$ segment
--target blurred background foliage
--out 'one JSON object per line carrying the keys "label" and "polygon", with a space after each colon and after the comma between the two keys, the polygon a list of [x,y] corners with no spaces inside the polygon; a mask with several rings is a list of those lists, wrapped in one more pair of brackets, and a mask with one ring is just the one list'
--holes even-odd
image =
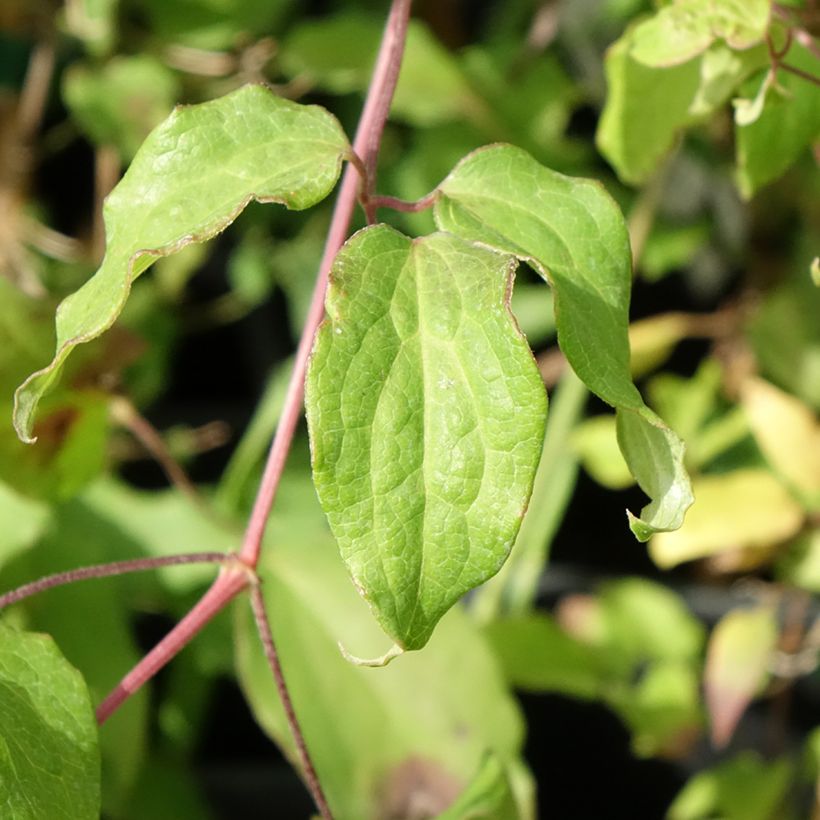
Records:
{"label": "blurred background foliage", "polygon": [[[745,820],[820,817],[820,679],[816,670],[820,643],[820,367],[820,87],[820,7],[815,0],[728,2],[621,0],[418,0],[381,161],[379,191],[408,200],[424,196],[471,149],[496,140],[518,144],[556,171],[600,179],[627,214],[635,259],[633,370],[650,405],[684,438],[697,500],[683,528],[640,546],[629,535],[623,510],[642,503],[616,446],[614,416],[568,373],[556,346],[550,295],[526,269],[519,271],[513,306],[552,396],[547,437],[532,502],[509,564],[444,621],[429,648],[380,671],[356,669],[339,658],[336,640],[366,656],[384,643],[341,568],[311,486],[304,433],[297,444],[270,527],[262,577],[285,667],[319,771],[341,818],[604,817]],[[218,239],[157,262],[139,281],[117,327],[77,352],[39,416],[36,446],[19,444],[10,425],[13,388],[51,358],[54,306],[94,272],[104,248],[101,205],[149,131],[177,104],[210,100],[248,82],[266,82],[285,97],[327,105],[353,133],[388,4],[374,0],[5,0],[0,7],[0,580],[4,589],[53,571],[104,560],[236,546],[277,416],[329,219],[330,203],[300,214],[253,205]],[[245,606],[237,603],[233,618],[222,616],[146,691],[133,698],[101,731],[105,817],[186,819],[308,815],[310,803],[284,761],[294,751]],[[205,587],[211,571],[188,567],[50,591],[3,617],[52,634],[99,700]],[[390,214],[391,222],[409,233],[432,229],[430,214]]]}

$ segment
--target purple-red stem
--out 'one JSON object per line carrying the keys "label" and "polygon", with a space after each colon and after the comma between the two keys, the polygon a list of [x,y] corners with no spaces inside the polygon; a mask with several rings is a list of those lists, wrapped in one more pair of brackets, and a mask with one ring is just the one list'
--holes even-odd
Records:
{"label": "purple-red stem", "polygon": [[12,590],[0,597],[0,610],[24,599],[52,588],[84,580],[114,576],[129,573],[156,569],[161,567],[195,563],[224,563],[230,556],[220,552],[201,552],[176,555],[119,561],[79,568],[47,576]]}
{"label": "purple-red stem", "polygon": [[[101,724],[132,694],[151,678],[168,662],[220,611],[244,588],[257,582],[254,576],[260,553],[263,535],[302,409],[305,374],[315,334],[324,316],[324,303],[332,262],[347,236],[360,187],[365,204],[373,192],[380,144],[400,69],[412,0],[393,0],[370,87],[354,141],[353,152],[360,158],[366,172],[364,181],[355,166],[350,163],[345,170],[328,234],[311,304],[299,344],[281,418],[273,441],[236,564],[226,568],[196,605],[123,679],[97,709],[97,719]],[[303,767],[308,778],[318,806],[326,819],[331,815],[312,764],[289,698],[271,634],[268,629],[262,637],[297,745]],[[368,222],[374,214],[365,206]],[[262,604],[259,597],[255,606]]]}

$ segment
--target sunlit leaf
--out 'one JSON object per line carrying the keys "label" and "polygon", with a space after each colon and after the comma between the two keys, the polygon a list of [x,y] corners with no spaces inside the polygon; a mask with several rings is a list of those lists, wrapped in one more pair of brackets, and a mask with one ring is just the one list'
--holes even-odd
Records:
{"label": "sunlit leaf", "polygon": [[744,469],[720,475],[706,476],[694,481],[694,492],[697,499],[683,527],[676,532],[660,533],[653,538],[650,547],[650,554],[658,565],[665,568],[687,561],[735,550],[754,548],[772,548],[795,534],[803,524],[804,511],[778,480],[766,470]]}
{"label": "sunlit leaf", "polygon": [[741,394],[741,401],[757,443],[767,460],[778,474],[797,491],[811,509],[820,509],[820,425],[811,409],[794,397],[759,378],[750,378],[743,383]]}
{"label": "sunlit leaf", "polygon": [[403,648],[418,649],[426,643],[436,622],[462,594],[496,573],[506,558],[526,509],[541,448],[546,408],[545,392],[533,358],[508,309],[514,259],[444,233],[413,241],[384,225],[365,229],[348,242],[335,261],[327,303],[328,319],[320,330],[308,374],[306,403],[317,491],[350,572],[387,633]]}
{"label": "sunlit leaf", "polygon": [[553,287],[559,344],[578,376],[590,389],[618,410],[618,441],[631,472],[651,500],[639,518],[630,514],[630,524],[638,539],[645,540],[655,531],[678,528],[692,500],[688,477],[683,467],[683,443],[643,402],[631,379],[628,328],[628,313],[631,278],[631,252],[622,213],[598,183],[566,177],[541,166],[525,152],[512,146],[500,145],[482,148],[465,158],[441,184],[435,212],[439,227],[513,254],[533,264]]}
{"label": "sunlit leaf", "polygon": [[71,818],[75,820],[97,820],[100,815],[100,769],[96,725],[88,691],[79,673],[63,657],[50,637],[18,632],[0,624],[0,804],[4,816],[14,820],[41,820],[45,818]]}
{"label": "sunlit leaf", "polygon": [[715,627],[710,638],[704,677],[705,696],[711,722],[713,743],[719,747],[725,746],[730,739],[744,711],[768,678],[770,656],[776,645],[778,632],[775,614],[770,607],[759,607],[755,609],[736,609],[724,616]]}
{"label": "sunlit leaf", "polygon": [[349,146],[336,120],[322,108],[302,106],[277,97],[261,86],[246,86],[222,98],[196,106],[179,108],[149,135],[125,176],[105,202],[107,245],[105,259],[94,277],[61,304],[57,313],[57,348],[53,362],[33,375],[16,391],[15,426],[21,439],[31,442],[33,415],[40,398],[57,377],[61,366],[73,348],[98,336],[111,326],[125,304],[132,281],[159,256],[167,255],[193,242],[204,241],[226,228],[251,200],[281,203],[292,209],[305,209],[325,197],[335,183]]}

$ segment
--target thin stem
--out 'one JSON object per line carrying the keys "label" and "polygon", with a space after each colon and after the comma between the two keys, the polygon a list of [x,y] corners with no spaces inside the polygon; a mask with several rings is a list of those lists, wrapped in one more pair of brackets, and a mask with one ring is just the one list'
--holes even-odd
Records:
{"label": "thin stem", "polygon": [[303,770],[307,786],[322,817],[326,820],[332,820],[332,815],[310,756],[288,691],[266,610],[260,584],[255,582],[250,588],[251,605],[266,658],[270,667],[296,747]]}
{"label": "thin stem", "polygon": [[[284,468],[302,408],[306,370],[315,335],[324,315],[324,302],[332,263],[347,235],[358,195],[360,180],[359,173],[354,165],[347,165],[336,203],[323,254],[311,303],[297,351],[280,421],[270,449],[268,459],[247,527],[240,555],[243,562],[252,567],[257,565],[266,524]],[[370,88],[352,147],[366,169],[365,195],[372,193],[380,142],[398,77],[406,36],[411,0],[393,0]]]}
{"label": "thin stem", "polygon": [[778,69],[785,71],[803,79],[815,85],[820,86],[820,77],[814,75],[810,73],[789,64],[781,62],[778,62]]}
{"label": "thin stem", "polygon": [[0,597],[0,610],[15,603],[49,589],[83,580],[113,576],[156,569],[161,567],[195,563],[223,563],[230,557],[223,552],[201,552],[195,553],[119,561],[79,568],[46,576],[10,591]]}
{"label": "thin stem", "polygon": [[120,682],[97,708],[96,716],[100,726],[129,697],[137,691],[185,647],[196,634],[237,595],[249,585],[250,579],[248,570],[236,561],[233,567],[224,570],[194,607],[176,625]]}
{"label": "thin stem", "polygon": [[381,208],[389,208],[396,211],[412,213],[424,211],[428,209],[434,205],[439,196],[439,192],[436,190],[421,198],[415,201],[406,201],[391,196],[375,195],[370,198],[369,203],[375,210]]}

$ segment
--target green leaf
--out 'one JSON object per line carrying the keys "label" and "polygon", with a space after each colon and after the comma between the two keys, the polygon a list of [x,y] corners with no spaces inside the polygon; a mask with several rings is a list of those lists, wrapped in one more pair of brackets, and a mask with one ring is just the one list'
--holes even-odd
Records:
{"label": "green leaf", "polygon": [[[407,777],[420,770],[429,776],[422,791],[442,812],[474,776],[486,752],[491,750],[505,768],[517,765],[523,740],[523,723],[517,705],[504,684],[491,651],[472,622],[458,606],[446,615],[424,652],[407,654],[387,668],[375,670],[350,665],[338,652],[337,640],[358,646],[378,645],[384,639],[365,605],[351,585],[328,533],[321,534],[322,519],[307,473],[298,483],[291,472],[282,483],[292,497],[299,489],[306,499],[313,497],[313,524],[300,517],[291,521],[287,505],[279,505],[270,523],[270,549],[263,552],[261,571],[266,604],[295,707],[313,759],[333,812],[341,820],[381,816],[408,817]],[[239,680],[258,721],[293,761],[296,750],[247,605],[236,609],[236,643]]]}
{"label": "green leaf", "polygon": [[67,29],[70,33],[84,42],[89,52],[97,57],[110,52],[114,42],[117,12],[119,5],[119,0],[74,0],[67,3],[65,9],[66,14],[65,19]]}
{"label": "green leaf", "polygon": [[66,71],[63,81],[63,97],[74,121],[92,142],[98,145],[115,145],[123,159],[130,161],[151,129],[169,114],[178,96],[178,83],[173,73],[160,61],[148,55],[117,57],[99,68],[74,64]]}
{"label": "green leaf", "polygon": [[744,711],[768,680],[771,657],[778,641],[778,631],[775,613],[770,607],[759,607],[755,609],[736,609],[723,616],[714,629],[710,638],[704,676],[705,697],[711,720],[713,745],[723,747],[728,743]]}
{"label": "green leaf", "polygon": [[484,759],[476,775],[469,785],[449,808],[437,816],[437,820],[498,820],[498,818],[513,818],[518,816],[515,800],[506,772],[494,754],[487,754]]}
{"label": "green leaf", "polygon": [[96,724],[88,691],[79,673],[67,663],[49,636],[18,632],[0,624],[0,802],[4,817],[10,820],[40,820],[47,818],[74,820],[96,820],[100,815],[100,771]]}
{"label": "green leaf", "polygon": [[747,548],[771,549],[797,533],[804,520],[803,510],[774,476],[766,470],[754,469],[743,469],[724,474],[702,477],[694,482],[694,489],[698,502],[693,508],[683,527],[676,532],[660,533],[654,537],[650,545],[650,553],[655,563],[664,568],[672,567],[682,562],[710,556],[728,550]]}
{"label": "green leaf", "polygon": [[611,489],[622,489],[633,485],[634,480],[618,446],[615,415],[603,414],[585,419],[572,433],[572,444],[588,474],[600,484]]}
{"label": "green leaf", "polygon": [[628,328],[629,297],[631,284],[631,252],[623,216],[599,183],[567,177],[543,167],[521,149],[504,145],[484,147],[465,158],[442,183],[434,214],[440,228],[516,255],[533,265],[553,287],[559,344],[576,373],[593,392],[617,408],[619,444],[631,471],[651,501],[638,518],[630,514],[630,526],[640,540],[646,540],[653,532],[678,528],[692,500],[688,477],[683,467],[683,443],[643,402],[631,379]]}
{"label": "green leaf", "polygon": [[46,505],[20,495],[3,482],[0,482],[0,570],[4,563],[35,543],[43,533],[49,521],[50,511]]}
{"label": "green leaf", "polygon": [[412,240],[386,226],[376,226],[357,233],[336,257],[327,301],[328,319],[320,330],[308,373],[306,401],[316,488],[353,579],[387,633],[404,649],[418,649],[426,643],[437,621],[461,595],[496,573],[510,550],[529,499],[543,435],[547,399],[534,360],[508,309],[515,260],[445,233]]}
{"label": "green leaf", "polygon": [[82,288],[62,302],[57,313],[57,348],[53,362],[28,378],[16,393],[15,426],[21,439],[31,443],[33,415],[40,399],[57,377],[61,366],[73,348],[98,336],[111,326],[125,304],[132,281],[158,257],[170,254],[189,244],[206,240],[227,227],[251,200],[281,203],[292,209],[306,209],[326,196],[339,176],[341,163],[350,148],[336,119],[321,108],[300,105],[274,96],[263,86],[246,86],[222,98],[196,106],[179,108],[148,137],[122,180],[105,201],[107,248],[101,268]]}
{"label": "green leaf", "polygon": [[[757,119],[747,125],[736,124],[737,178],[742,192],[748,197],[765,185],[781,176],[820,135],[820,87],[803,78],[781,70],[778,74],[778,85],[782,87],[783,92],[768,94],[762,111]],[[817,59],[798,43],[794,43],[784,58],[784,62],[813,76],[817,75]]]}
{"label": "green leaf", "polygon": [[685,62],[706,50],[716,38],[725,39],[732,48],[742,50],[761,42],[767,32],[772,0],[675,0],[671,4],[663,7],[652,17],[635,28],[631,53],[634,59],[650,66],[670,66]]}

